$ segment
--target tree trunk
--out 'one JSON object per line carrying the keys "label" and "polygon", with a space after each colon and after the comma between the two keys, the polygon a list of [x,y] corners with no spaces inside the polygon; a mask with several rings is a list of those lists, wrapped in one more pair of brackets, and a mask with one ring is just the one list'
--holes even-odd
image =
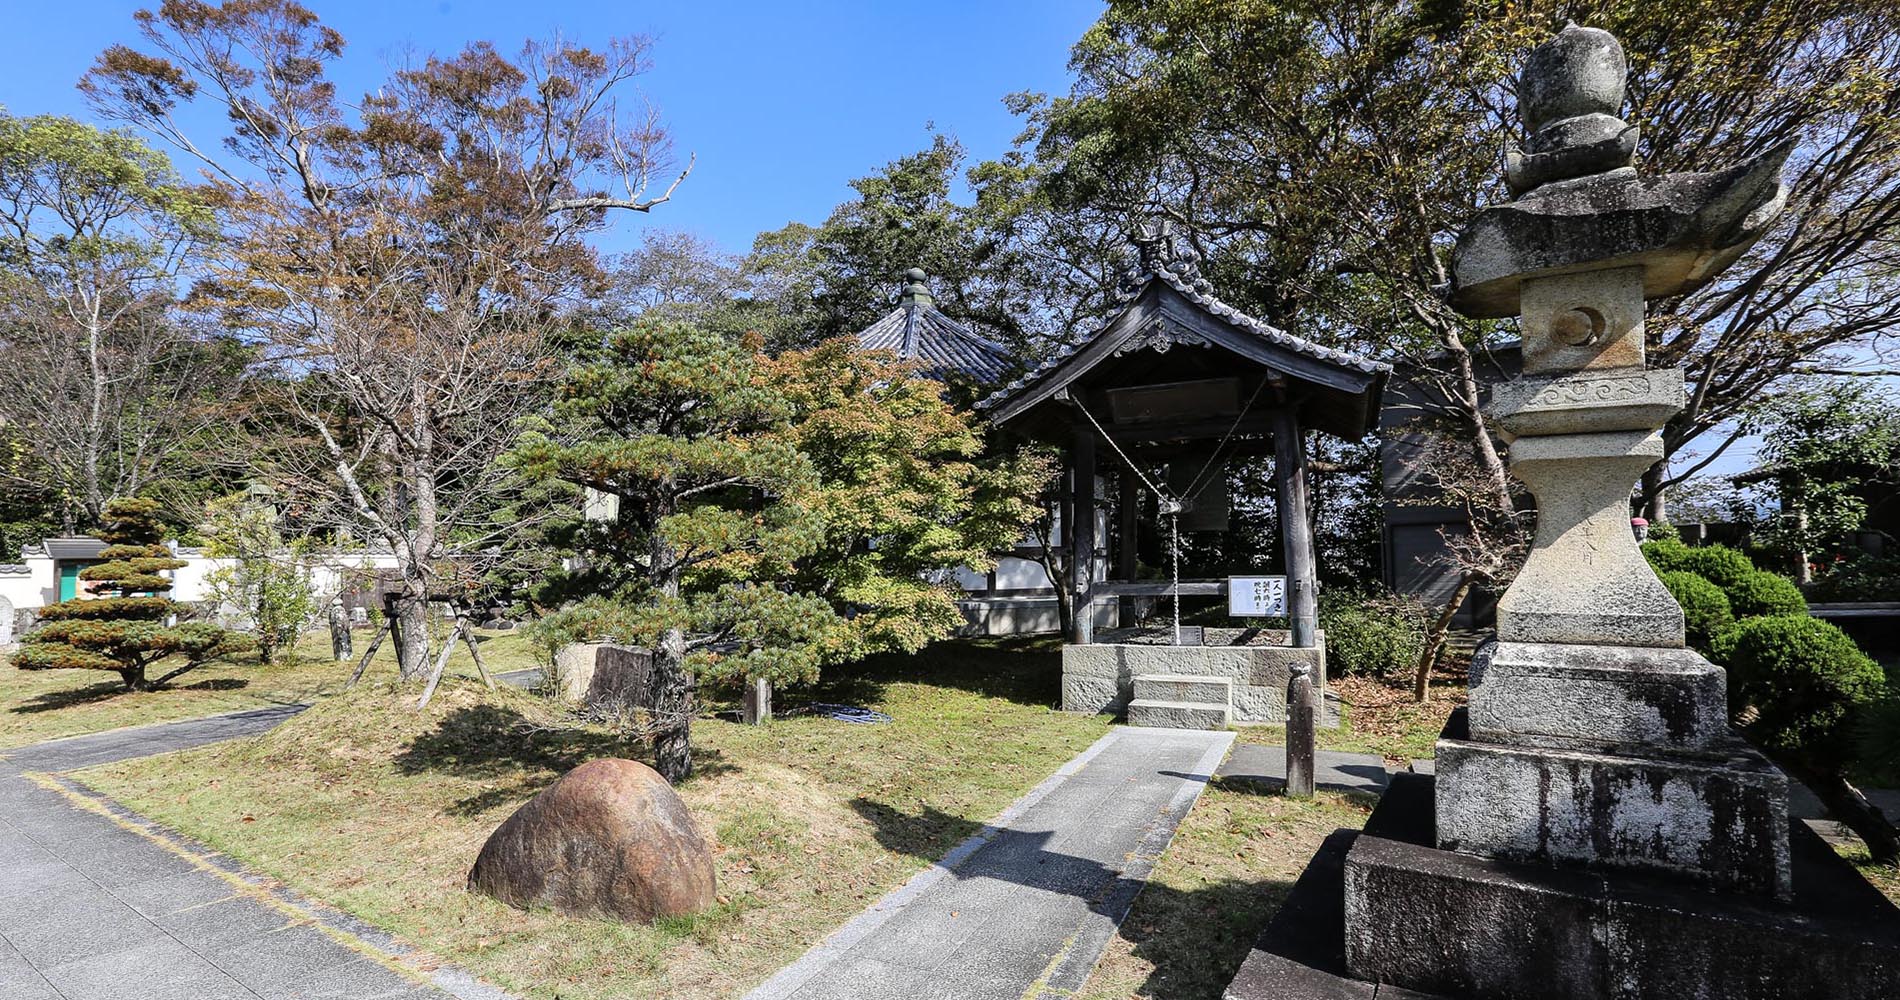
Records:
{"label": "tree trunk", "polygon": [[1471,591],[1475,580],[1468,574],[1462,576],[1458,585],[1444,607],[1427,632],[1424,644],[1415,667],[1413,682],[1413,692],[1416,703],[1425,703],[1429,698],[1430,674],[1439,657],[1457,612]]}
{"label": "tree trunk", "polygon": [[1900,833],[1880,809],[1876,806],[1836,768],[1816,768],[1794,759],[1776,759],[1779,763],[1811,790],[1826,808],[1830,817],[1844,824],[1865,842],[1874,861],[1883,864],[1892,864],[1900,860]]}
{"label": "tree trunk", "polygon": [[429,673],[428,638],[428,603],[421,597],[408,592],[395,599],[396,621],[395,638],[400,678],[405,681],[425,679]]}
{"label": "tree trunk", "polygon": [[1664,481],[1667,473],[1666,460],[1657,462],[1645,471],[1641,479],[1640,491],[1642,515],[1652,526],[1667,522],[1667,514]]}
{"label": "tree trunk", "polygon": [[[692,769],[690,730],[694,706],[694,687],[685,665],[686,639],[682,629],[675,627],[664,630],[652,653],[653,698],[655,770],[674,786],[690,776]],[[651,566],[659,575],[662,598],[670,600],[678,597],[681,588],[676,554],[656,530],[652,545]]]}

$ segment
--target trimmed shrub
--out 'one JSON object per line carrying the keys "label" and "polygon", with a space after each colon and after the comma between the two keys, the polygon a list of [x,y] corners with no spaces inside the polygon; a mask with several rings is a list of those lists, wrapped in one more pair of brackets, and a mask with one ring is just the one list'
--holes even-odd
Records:
{"label": "trimmed shrub", "polygon": [[1684,612],[1687,642],[1690,647],[1707,654],[1715,640],[1734,624],[1735,618],[1728,598],[1719,587],[1698,575],[1683,571],[1668,571],[1658,575]]}
{"label": "trimmed shrub", "polygon": [[1798,587],[1786,578],[1772,572],[1756,571],[1723,588],[1736,618],[1782,615],[1806,615],[1807,604]]}
{"label": "trimmed shrub", "polygon": [[1351,590],[1335,592],[1322,589],[1317,624],[1325,633],[1328,675],[1366,674],[1378,677],[1412,670],[1422,650],[1426,631],[1426,611],[1421,602],[1388,593]]}
{"label": "trimmed shrub", "polygon": [[[1759,572],[1748,556],[1737,550],[1719,544],[1692,548],[1684,546],[1685,553],[1677,564],[1668,568],[1696,573],[1728,592],[1732,604],[1736,604],[1735,595],[1731,589],[1749,575]],[[1748,614],[1738,605],[1735,610],[1739,617]]]}
{"label": "trimmed shrub", "polygon": [[1743,618],[1716,641],[1717,658],[1729,671],[1731,707],[1753,706],[1759,714],[1749,730],[1769,752],[1794,754],[1811,761],[1841,761],[1853,754],[1850,724],[1857,709],[1879,697],[1884,688],[1884,674],[1836,625],[1800,614]]}
{"label": "trimmed shrub", "polygon": [[1653,538],[1641,544],[1641,550],[1644,556],[1658,573],[1682,571],[1686,571],[1686,563],[1691,549],[1677,538]]}
{"label": "trimmed shrub", "polygon": [[1667,521],[1658,521],[1648,527],[1647,538],[1654,541],[1680,541],[1680,531]]}

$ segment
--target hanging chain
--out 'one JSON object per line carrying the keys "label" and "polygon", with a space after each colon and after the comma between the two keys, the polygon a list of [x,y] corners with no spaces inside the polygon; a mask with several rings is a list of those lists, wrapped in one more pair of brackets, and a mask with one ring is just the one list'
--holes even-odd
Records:
{"label": "hanging chain", "polygon": [[1178,514],[1169,512],[1173,583],[1173,645],[1181,646],[1180,583],[1179,560],[1180,547],[1179,539]]}
{"label": "hanging chain", "polygon": [[[1158,513],[1167,513],[1169,520],[1169,542],[1172,580],[1173,645],[1181,645],[1180,576],[1180,557],[1181,543],[1178,516],[1184,508],[1183,502],[1158,486],[1143,473],[1138,465],[1121,447],[1080,400],[1076,399],[1074,404],[1123,462],[1158,499]],[[1232,437],[1266,386],[1268,380],[1262,379],[1204,465],[1190,482],[1185,497],[1190,501],[1214,481],[1211,477],[1203,485],[1202,480],[1216,465],[1221,451]],[[1094,517],[1092,511],[1080,516]]]}

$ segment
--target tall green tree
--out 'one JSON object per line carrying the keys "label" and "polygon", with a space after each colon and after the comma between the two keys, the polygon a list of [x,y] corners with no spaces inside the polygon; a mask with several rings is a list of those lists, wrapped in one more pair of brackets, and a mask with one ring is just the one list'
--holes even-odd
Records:
{"label": "tall green tree", "polygon": [[318,610],[310,575],[304,561],[306,547],[285,537],[270,492],[258,489],[222,498],[207,505],[204,554],[223,563],[206,576],[208,598],[243,621],[254,640],[261,664],[272,664],[279,650],[292,646],[303,629],[315,618]]}
{"label": "tall green tree", "polygon": [[903,271],[917,266],[930,274],[933,294],[943,312],[1006,338],[1020,339],[1022,324],[990,259],[998,248],[979,215],[952,197],[966,153],[958,142],[938,134],[927,149],[900,158],[850,183],[857,196],[837,205],[823,224],[814,227],[799,222],[758,236],[743,266],[750,299],[772,308],[761,330],[772,344],[805,347],[862,330],[896,305]]}
{"label": "tall green tree", "polygon": [[963,627],[956,568],[982,573],[995,566],[996,556],[1024,538],[1029,524],[1042,512],[1036,498],[1055,470],[1048,455],[1027,450],[986,454],[980,430],[968,412],[949,402],[944,384],[918,376],[914,367],[881,353],[861,351],[850,337],[758,360],[760,384],[790,405],[787,439],[811,464],[817,480],[807,503],[823,513],[819,544],[797,562],[791,586],[826,599],[839,614],[846,639],[844,654],[854,658],[882,651],[914,651]]}
{"label": "tall green tree", "polygon": [[[13,666],[24,670],[83,669],[112,671],[119,675],[128,691],[154,690],[220,656],[250,648],[249,638],[206,622],[177,622],[184,609],[166,596],[174,584],[164,573],[187,565],[164,545],[159,503],[143,499],[118,499],[107,504],[104,525],[96,534],[110,544],[101,553],[106,561],[81,570],[80,577],[90,593],[43,607],[38,614],[42,622],[12,657]],[[147,672],[176,658],[183,662],[154,678]]]}
{"label": "tall green tree", "polygon": [[1867,496],[1870,489],[1890,489],[1900,484],[1900,409],[1865,385],[1826,384],[1782,395],[1764,414],[1760,458],[1781,510],[1759,532],[1763,540],[1786,556],[1793,574],[1802,584],[1813,580],[1813,558],[1862,526],[1868,512]]}
{"label": "tall green tree", "polygon": [[652,650],[655,768],[671,782],[683,781],[693,770],[690,734],[697,679],[759,678],[779,683],[810,679],[844,648],[836,617],[826,600],[790,589],[797,561],[818,549],[823,535],[823,515],[812,503],[819,478],[813,464],[785,435],[793,414],[783,394],[759,383],[756,352],[717,335],[682,326],[649,321],[610,335],[565,372],[550,417],[531,422],[511,460],[529,476],[596,491],[615,502],[614,516],[584,523],[575,544],[584,567],[560,584],[585,599],[550,619],[546,628],[573,639],[613,638]]}

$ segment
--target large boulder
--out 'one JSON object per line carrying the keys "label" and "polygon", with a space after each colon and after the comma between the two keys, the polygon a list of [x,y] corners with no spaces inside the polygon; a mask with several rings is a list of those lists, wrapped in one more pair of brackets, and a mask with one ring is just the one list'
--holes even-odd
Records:
{"label": "large boulder", "polygon": [[602,758],[577,766],[520,808],[497,828],[482,848],[469,877],[469,887],[515,906],[543,905],[572,916],[641,922],[696,912],[715,902],[715,875],[710,847],[677,794],[657,772],[634,760]]}

